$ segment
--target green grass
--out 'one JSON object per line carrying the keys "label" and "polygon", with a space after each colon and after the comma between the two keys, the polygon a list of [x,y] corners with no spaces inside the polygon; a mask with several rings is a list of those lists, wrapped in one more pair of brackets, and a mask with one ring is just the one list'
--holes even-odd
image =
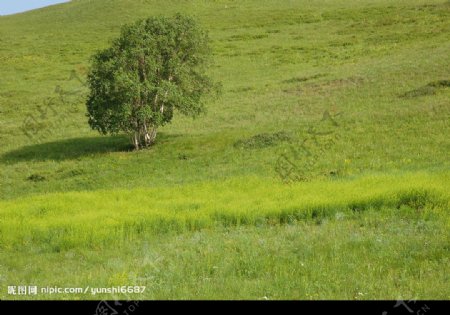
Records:
{"label": "green grass", "polygon": [[[286,185],[250,178],[161,188],[60,193],[28,197],[0,203],[1,258],[3,271],[8,277],[1,282],[33,285],[37,283],[63,287],[105,287],[127,285],[144,285],[148,290],[138,298],[179,299],[191,298],[200,299],[235,298],[239,299],[274,298],[293,298],[298,299],[329,298],[348,299],[413,297],[426,298],[449,298],[448,286],[450,221],[448,217],[450,173],[441,174],[417,173],[390,175],[375,175],[347,180],[319,181]],[[101,298],[110,296],[89,294],[59,295],[58,298]],[[38,298],[52,298],[51,294],[42,294]],[[3,290],[1,298],[8,298]]]}
{"label": "green grass", "polygon": [[413,173],[405,175],[390,176],[382,175],[365,177],[351,180],[320,181],[290,185],[276,184],[270,181],[247,178],[162,188],[59,193],[29,197],[0,203],[2,208],[0,225],[2,233],[1,247],[7,249],[20,249],[24,246],[47,245],[48,251],[62,251],[83,246],[112,246],[123,241],[134,241],[146,234],[152,235],[171,232],[182,232],[222,226],[256,225],[265,223],[282,224],[307,219],[321,219],[334,216],[337,212],[362,211],[370,209],[409,207],[413,211],[421,211],[428,207],[445,214],[450,201],[450,194],[447,188],[450,184],[450,173],[443,175],[429,175],[425,173]]}
{"label": "green grass", "polygon": [[[342,1],[312,2],[246,1],[239,4],[232,2],[174,2],[170,5],[155,1],[102,1],[75,1],[62,5],[0,19],[1,61],[0,79],[1,141],[0,154],[2,178],[0,194],[3,199],[44,192],[123,187],[152,187],[162,184],[176,184],[246,175],[278,178],[273,166],[279,155],[290,145],[296,146],[302,141],[308,128],[318,124],[325,110],[342,112],[336,132],[341,139],[321,157],[319,163],[308,172],[312,178],[337,170],[343,175],[353,175],[367,170],[386,171],[401,169],[448,168],[449,88],[435,88],[436,94],[405,98],[404,94],[432,83],[449,79],[449,26],[450,7],[446,1]],[[210,74],[223,84],[223,95],[218,101],[209,104],[208,114],[193,121],[178,115],[172,124],[164,128],[156,146],[144,152],[128,153],[128,137],[102,137],[89,129],[84,114],[86,110],[81,96],[70,96],[64,104],[54,91],[57,85],[70,92],[84,91],[79,82],[68,79],[73,69],[83,78],[91,53],[106,46],[117,33],[122,24],[144,16],[178,11],[192,13],[209,32],[213,42],[215,65]],[[260,134],[284,132],[292,134],[290,141],[257,150],[246,150],[232,144]],[[55,105],[62,113],[55,116],[48,109],[48,119],[38,119],[41,130],[29,140],[20,129],[27,114],[40,115],[39,110],[50,96],[55,99]],[[45,182],[31,184],[25,179],[36,173],[48,178]],[[70,176],[70,172],[83,172],[83,176]]]}
{"label": "green grass", "polygon": [[[2,257],[2,273],[8,274],[8,283],[30,285],[69,287],[108,287],[126,285],[146,285],[146,290],[143,295],[131,294],[127,296],[136,299],[357,299],[449,299],[449,234],[448,215],[429,215],[428,211],[413,211],[405,207],[400,209],[378,208],[360,212],[347,213],[341,212],[317,222],[303,221],[280,225],[243,226],[236,228],[225,228],[205,229],[201,231],[149,236],[145,233],[135,240],[111,246],[88,247],[78,247],[58,252],[51,251],[43,244]],[[43,294],[36,297],[42,299],[78,299],[125,298],[123,294],[110,295],[68,294],[57,295]],[[441,219],[447,220],[447,224],[443,224]]]}
{"label": "green grass", "polygon": [[[450,117],[450,3],[443,0],[414,0],[238,1],[80,0],[16,15],[0,17],[0,298],[9,298],[5,286],[13,284],[106,286],[144,283],[147,287],[145,298],[352,298],[449,298],[448,275]],[[215,60],[209,74],[223,85],[222,98],[208,103],[208,113],[194,120],[175,115],[173,123],[161,129],[154,147],[138,152],[131,151],[127,135],[102,137],[89,129],[85,115],[85,87],[70,75],[74,71],[83,81],[92,54],[118,35],[121,25],[149,15],[191,13],[210,33]],[[295,164],[295,177],[303,182],[286,184],[277,171],[283,158]],[[22,132],[22,124],[29,114],[37,121],[31,139]],[[147,257],[156,264],[158,271],[141,260]],[[83,294],[43,298],[84,298]],[[55,110],[43,114],[49,101]],[[57,91],[73,92],[62,99]],[[313,132],[326,133],[314,140]],[[329,114],[335,121],[323,120]],[[301,150],[303,144],[311,155]]]}

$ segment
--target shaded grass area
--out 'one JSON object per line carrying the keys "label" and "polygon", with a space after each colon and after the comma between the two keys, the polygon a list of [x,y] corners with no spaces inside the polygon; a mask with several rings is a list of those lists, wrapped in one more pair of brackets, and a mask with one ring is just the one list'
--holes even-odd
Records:
{"label": "shaded grass area", "polygon": [[449,202],[449,172],[443,174],[409,173],[402,175],[377,175],[362,177],[351,180],[333,180],[285,185],[268,180],[249,178],[236,179],[217,182],[206,182],[176,187],[164,187],[149,189],[109,190],[90,192],[73,192],[34,196],[0,203],[0,247],[7,250],[37,245],[49,252],[58,252],[80,247],[94,248],[98,246],[110,246],[127,241],[137,240],[147,234],[153,235],[176,232],[196,231],[206,228],[239,226],[243,225],[280,224],[294,222],[300,220],[314,220],[319,221],[333,216],[338,212],[357,212],[373,209],[406,207],[414,211],[433,209],[447,215]]}
{"label": "shaded grass area", "polygon": [[74,138],[23,146],[16,150],[11,151],[4,154],[0,157],[1,161],[9,164],[14,163],[23,162],[55,160],[57,161],[66,160],[70,160],[88,156],[94,156],[97,154],[102,154],[112,152],[122,151],[124,152],[133,150],[126,136],[121,135],[104,137]]}

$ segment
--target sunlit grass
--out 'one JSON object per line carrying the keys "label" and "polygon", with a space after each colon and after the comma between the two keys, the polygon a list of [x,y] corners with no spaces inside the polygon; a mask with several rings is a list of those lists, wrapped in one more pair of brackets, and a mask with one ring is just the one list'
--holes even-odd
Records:
{"label": "sunlit grass", "polygon": [[422,211],[427,210],[447,213],[450,194],[447,188],[450,183],[448,174],[428,174],[423,172],[394,175],[377,175],[361,177],[351,180],[338,180],[318,181],[286,185],[256,178],[244,178],[171,187],[123,190],[104,190],[89,192],[71,192],[34,196],[0,203],[0,211],[1,245],[4,249],[47,244],[48,251],[60,251],[80,247],[94,247],[108,244],[109,246],[127,240],[139,239],[145,234],[153,235],[170,232],[178,233],[216,227],[231,226],[290,223],[300,220],[320,220],[341,213],[364,211],[368,209],[395,208],[407,207],[412,211]]}

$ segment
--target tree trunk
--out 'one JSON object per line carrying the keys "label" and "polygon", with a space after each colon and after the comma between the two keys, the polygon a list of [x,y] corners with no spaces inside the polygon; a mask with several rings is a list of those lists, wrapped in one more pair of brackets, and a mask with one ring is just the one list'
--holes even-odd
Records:
{"label": "tree trunk", "polygon": [[144,142],[146,147],[151,145],[152,144],[151,137],[149,134],[147,126],[147,125],[144,121]]}
{"label": "tree trunk", "polygon": [[156,138],[157,132],[157,126],[152,126],[150,131],[146,124],[143,125],[145,126],[138,131],[135,131],[131,138],[131,141],[136,151],[143,147],[147,147],[151,146],[154,142]]}
{"label": "tree trunk", "polygon": [[155,125],[152,129],[152,131],[150,135],[150,140],[152,144],[153,144],[156,138],[157,132],[157,128]]}
{"label": "tree trunk", "polygon": [[135,131],[132,139],[134,147],[136,151],[139,150],[140,146],[139,132],[137,131]]}

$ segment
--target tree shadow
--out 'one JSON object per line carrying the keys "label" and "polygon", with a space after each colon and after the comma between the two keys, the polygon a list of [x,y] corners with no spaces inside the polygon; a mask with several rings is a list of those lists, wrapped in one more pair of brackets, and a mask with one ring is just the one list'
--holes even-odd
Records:
{"label": "tree shadow", "polygon": [[[114,135],[112,136],[104,136],[64,139],[56,141],[25,146],[6,153],[0,156],[0,162],[8,163],[12,164],[25,161],[42,161],[53,160],[57,161],[77,159],[86,156],[99,154],[103,154],[111,152],[128,152],[134,150],[129,137],[126,135]],[[155,142],[151,147],[143,149],[145,150],[166,142],[181,136],[180,134],[168,134],[159,132]]]}
{"label": "tree shadow", "polygon": [[127,136],[123,135],[117,135],[115,136],[104,136],[80,138],[74,138],[44,143],[25,146],[3,154],[0,158],[1,162],[14,163],[24,161],[39,161],[54,160],[58,161],[75,159],[96,154],[102,154],[110,152],[127,151],[132,151],[132,146]]}

